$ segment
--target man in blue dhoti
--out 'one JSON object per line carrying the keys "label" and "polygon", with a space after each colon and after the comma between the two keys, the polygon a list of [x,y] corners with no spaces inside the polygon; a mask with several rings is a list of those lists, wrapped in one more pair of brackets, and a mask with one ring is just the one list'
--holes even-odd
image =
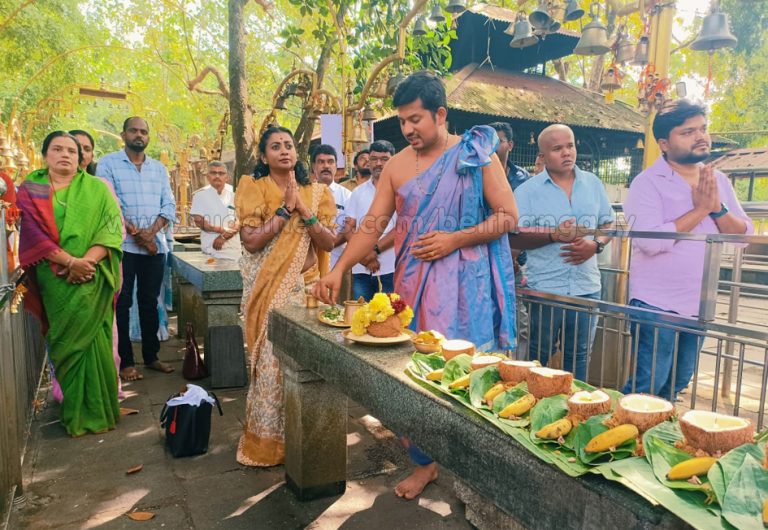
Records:
{"label": "man in blue dhoti", "polygon": [[[393,213],[397,212],[395,231],[396,261],[394,283],[396,292],[412,307],[415,315],[411,327],[415,330],[435,329],[450,338],[462,338],[474,342],[479,350],[515,349],[515,308],[513,263],[506,234],[516,228],[517,214],[515,200],[495,151],[500,140],[494,130],[486,126],[474,127],[461,137],[448,133],[445,89],[438,77],[428,72],[417,72],[399,84],[392,101],[398,110],[402,132],[410,145],[391,159],[383,170],[372,205],[333,271],[319,281],[314,290],[315,296],[327,303],[335,303],[343,273],[369,253],[377,242]],[[412,474],[396,486],[396,494],[407,499],[415,498],[437,475],[437,465],[408,441],[404,441],[417,466]]]}

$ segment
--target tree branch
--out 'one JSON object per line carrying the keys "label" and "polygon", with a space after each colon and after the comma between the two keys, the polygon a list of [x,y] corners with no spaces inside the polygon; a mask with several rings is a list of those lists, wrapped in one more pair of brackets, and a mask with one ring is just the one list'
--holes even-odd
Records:
{"label": "tree branch", "polygon": [[36,0],[26,0],[13,11],[0,25],[0,31],[4,30],[7,25],[25,8],[31,4]]}
{"label": "tree branch", "polygon": [[[225,79],[220,71],[214,67],[209,65],[202,69],[199,75],[192,79],[187,81],[187,87],[190,91],[194,91],[205,94],[218,95],[228,100],[230,96],[230,92]],[[211,91],[200,88],[198,86],[209,74],[213,74],[217,78],[219,90],[217,91]]]}

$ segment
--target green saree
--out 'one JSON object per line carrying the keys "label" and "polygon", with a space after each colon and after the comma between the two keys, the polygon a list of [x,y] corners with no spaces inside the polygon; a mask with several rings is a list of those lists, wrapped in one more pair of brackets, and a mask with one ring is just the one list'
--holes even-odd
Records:
{"label": "green saree", "polygon": [[[49,353],[62,389],[61,422],[71,436],[78,436],[89,432],[98,433],[114,428],[119,418],[118,387],[117,373],[113,356],[113,336],[114,302],[120,287],[123,227],[120,209],[113,193],[105,182],[80,170],[66,189],[59,190],[53,198],[46,170],[39,170],[29,175],[22,186],[23,203],[30,211],[30,216],[23,210],[31,239],[40,239],[43,232],[47,239],[74,256],[81,257],[93,246],[100,245],[107,249],[107,257],[98,263],[92,280],[81,284],[71,284],[56,275],[57,266],[46,260],[32,264],[42,307],[42,320],[48,324],[46,335]],[[48,226],[40,229],[40,219],[48,220]],[[25,236],[24,222],[22,222],[21,239]],[[51,225],[51,217],[55,222],[55,231]]]}

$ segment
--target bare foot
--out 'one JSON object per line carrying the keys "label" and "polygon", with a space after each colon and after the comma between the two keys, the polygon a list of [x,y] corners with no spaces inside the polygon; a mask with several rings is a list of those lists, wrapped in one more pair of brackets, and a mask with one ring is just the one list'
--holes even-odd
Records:
{"label": "bare foot", "polygon": [[143,375],[133,366],[132,367],[128,367],[120,370],[120,378],[125,381],[135,381],[143,379]]}
{"label": "bare foot", "polygon": [[145,365],[146,368],[164,373],[170,373],[174,371],[174,368],[170,365],[157,360],[150,364]]}
{"label": "bare foot", "polygon": [[426,486],[437,478],[438,472],[437,463],[434,462],[430,464],[422,466],[416,466],[411,474],[397,485],[395,489],[395,494],[400,497],[410,501],[420,495]]}

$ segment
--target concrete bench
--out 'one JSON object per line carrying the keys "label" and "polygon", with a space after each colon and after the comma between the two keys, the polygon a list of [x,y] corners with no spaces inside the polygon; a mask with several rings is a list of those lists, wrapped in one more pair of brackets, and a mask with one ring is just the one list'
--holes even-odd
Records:
{"label": "concrete bench", "polygon": [[242,294],[242,278],[238,263],[232,260],[217,260],[209,264],[211,257],[198,251],[190,251],[172,254],[171,265],[178,288],[178,335],[183,337],[185,322],[192,322],[197,336],[204,337],[206,360],[211,372],[211,384],[214,388],[244,386],[247,382],[242,333],[240,326],[239,312]]}
{"label": "concrete bench", "polygon": [[346,477],[346,442],[347,396],[362,405],[392,430],[408,437],[435,460],[458,477],[457,493],[467,505],[467,515],[474,514],[471,522],[480,528],[620,528],[625,529],[686,527],[685,523],[663,508],[655,506],[623,486],[598,476],[572,478],[535,457],[511,438],[458,403],[432,393],[411,380],[404,371],[412,353],[411,346],[376,348],[348,344],[341,338],[339,330],[322,325],[317,321],[314,310],[298,307],[288,307],[271,312],[269,324],[269,337],[282,364],[285,389],[286,482],[299,499],[307,499],[344,492]]}

